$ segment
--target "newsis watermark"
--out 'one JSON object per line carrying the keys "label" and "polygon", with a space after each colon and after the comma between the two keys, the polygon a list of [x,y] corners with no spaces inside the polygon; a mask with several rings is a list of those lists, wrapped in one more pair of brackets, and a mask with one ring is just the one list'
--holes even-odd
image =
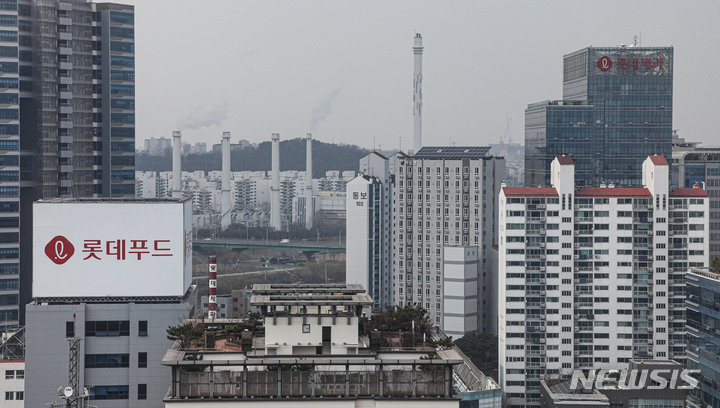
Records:
{"label": "newsis watermark", "polygon": [[570,389],[575,390],[583,389],[588,390],[596,389],[601,390],[617,389],[628,390],[636,390],[645,389],[652,390],[671,389],[686,390],[695,389],[698,385],[698,380],[691,375],[696,374],[701,370],[675,369],[623,369],[615,370],[603,369],[598,371],[592,370],[588,371],[578,370],[573,370]]}

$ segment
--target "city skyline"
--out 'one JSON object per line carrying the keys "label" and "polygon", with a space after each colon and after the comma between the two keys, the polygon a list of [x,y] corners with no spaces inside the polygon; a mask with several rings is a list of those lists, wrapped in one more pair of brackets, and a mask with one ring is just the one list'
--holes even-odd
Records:
{"label": "city skyline", "polygon": [[206,2],[200,14],[196,3],[160,1],[146,2],[129,1],[138,8],[136,30],[144,40],[136,54],[138,72],[137,147],[148,137],[170,137],[172,130],[182,130],[186,142],[217,142],[225,129],[231,131],[234,139],[246,139],[254,143],[268,140],[274,131],[286,140],[312,132],[317,140],[387,149],[401,147],[406,151],[412,146],[412,44],[415,31],[424,36],[424,144],[484,145],[500,141],[510,117],[509,135],[520,144],[524,133],[523,113],[528,103],[562,97],[562,56],[584,47],[632,44],[635,34],[644,46],[675,46],[676,52],[673,126],[687,139],[713,144],[712,136],[702,130],[707,126],[703,106],[711,106],[720,87],[710,76],[720,57],[706,51],[719,30],[712,23],[720,14],[720,5],[709,2],[677,3],[671,2],[595,3],[555,2],[550,5],[525,2],[472,4],[458,1],[440,4],[408,2],[348,4],[307,1],[302,3]]}

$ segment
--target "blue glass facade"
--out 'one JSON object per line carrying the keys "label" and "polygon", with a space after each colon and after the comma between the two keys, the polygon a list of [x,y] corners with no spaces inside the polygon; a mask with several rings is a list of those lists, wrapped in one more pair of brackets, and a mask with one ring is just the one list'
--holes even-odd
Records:
{"label": "blue glass facade", "polygon": [[543,102],[529,105],[526,111],[526,161],[525,185],[550,185],[549,170],[552,159],[559,155],[572,155],[576,165],[576,184],[581,187],[596,186],[603,182],[624,186],[641,186],[641,164],[648,155],[659,154],[669,158],[671,154],[672,124],[672,80],[673,48],[622,47],[618,48],[587,48],[565,56],[564,65],[563,100]]}
{"label": "blue glass facade", "polygon": [[135,96],[134,43],[134,15],[131,9],[119,7],[110,7],[106,10],[101,11],[101,20],[111,22],[102,29],[103,49],[108,49],[112,52],[101,60],[104,74],[102,84],[105,91],[101,105],[104,119],[100,131],[103,144],[106,148],[104,152],[102,171],[96,173],[102,181],[102,191],[114,197],[133,197],[135,192],[134,170],[135,132]]}
{"label": "blue glass facade", "polygon": [[700,370],[700,380],[697,388],[689,391],[688,406],[700,408],[720,406],[720,275],[712,272],[695,270],[686,275],[687,293],[687,338],[688,342],[687,351],[687,369]]}
{"label": "blue glass facade", "polygon": [[20,248],[19,232],[20,200],[20,150],[19,121],[20,117],[18,61],[18,27],[16,2],[5,0],[0,8],[0,25],[4,28],[0,32],[0,40],[3,44],[0,48],[0,71],[2,75],[0,82],[0,139],[0,201],[0,263],[0,318],[0,333],[10,327],[18,325],[19,262]]}

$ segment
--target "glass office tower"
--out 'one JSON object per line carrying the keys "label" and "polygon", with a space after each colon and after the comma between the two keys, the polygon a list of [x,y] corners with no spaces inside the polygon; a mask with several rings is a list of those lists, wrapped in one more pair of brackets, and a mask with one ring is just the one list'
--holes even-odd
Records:
{"label": "glass office tower", "polygon": [[571,155],[576,163],[576,183],[578,187],[596,186],[606,182],[622,186],[641,186],[641,164],[647,156],[656,154],[671,158],[673,47],[646,47],[622,46],[607,48],[589,47],[564,56],[563,99],[530,104],[526,110],[525,139],[526,143],[525,164],[525,184],[531,186],[548,185],[550,181],[549,168],[553,158],[560,155]]}

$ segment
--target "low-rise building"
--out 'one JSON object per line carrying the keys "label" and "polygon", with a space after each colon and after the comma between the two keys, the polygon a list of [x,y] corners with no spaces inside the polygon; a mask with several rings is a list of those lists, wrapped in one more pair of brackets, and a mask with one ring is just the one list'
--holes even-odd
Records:
{"label": "low-rise building", "polygon": [[3,408],[23,408],[25,396],[25,328],[23,327],[15,331],[2,333],[2,340],[0,343],[0,404]]}
{"label": "low-rise building", "polygon": [[[680,408],[684,407],[688,390],[680,388],[692,386],[681,379],[683,365],[677,362],[668,360],[631,360],[628,365],[625,378],[620,372],[611,373],[599,388],[592,376],[584,378],[590,385],[586,386],[580,380],[541,380],[541,408],[582,408],[586,407],[609,408],[623,407],[634,408],[648,407]],[[664,386],[660,386],[658,379],[662,379]]]}
{"label": "low-rise building", "polygon": [[394,339],[405,338],[405,347],[382,339],[386,333],[363,331],[362,309],[374,303],[359,284],[321,284],[317,285],[269,284],[254,286],[251,303],[262,310],[262,327],[253,332],[243,331],[241,335],[206,335],[204,350],[183,350],[178,343],[166,353],[162,363],[172,369],[172,382],[164,401],[165,407],[202,408],[221,403],[234,406],[311,407],[459,407],[462,399],[464,407],[501,407],[501,390],[493,380],[486,377],[455,348],[441,349],[423,345],[422,340],[408,342],[409,333],[396,333],[389,335]]}

